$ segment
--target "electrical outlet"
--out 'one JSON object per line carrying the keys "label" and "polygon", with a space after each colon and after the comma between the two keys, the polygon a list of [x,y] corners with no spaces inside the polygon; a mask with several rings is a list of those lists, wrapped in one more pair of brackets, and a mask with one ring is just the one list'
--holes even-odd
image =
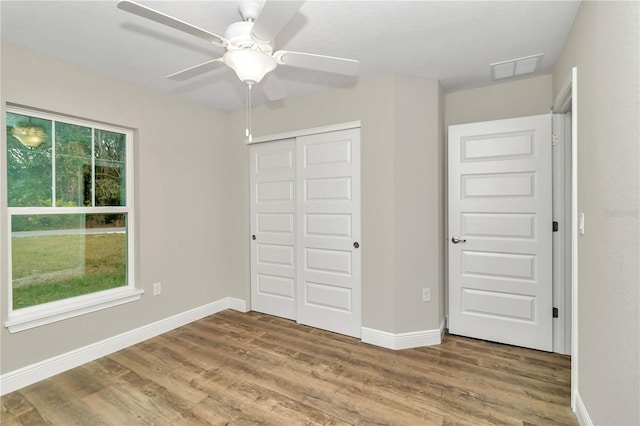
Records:
{"label": "electrical outlet", "polygon": [[161,283],[159,282],[153,284],[153,296],[156,296],[161,294]]}
{"label": "electrical outlet", "polygon": [[422,291],[422,298],[423,302],[429,302],[431,301],[430,292],[430,288],[423,288]]}

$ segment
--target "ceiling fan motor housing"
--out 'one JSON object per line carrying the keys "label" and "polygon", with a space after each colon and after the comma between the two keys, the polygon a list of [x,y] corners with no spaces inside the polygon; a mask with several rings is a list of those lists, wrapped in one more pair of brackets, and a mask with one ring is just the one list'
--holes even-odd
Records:
{"label": "ceiling fan motor housing", "polygon": [[241,21],[229,25],[225,32],[225,39],[229,42],[228,49],[230,50],[251,48],[252,49],[267,53],[271,53],[273,49],[269,43],[257,42],[251,37],[251,33],[254,23],[250,21]]}

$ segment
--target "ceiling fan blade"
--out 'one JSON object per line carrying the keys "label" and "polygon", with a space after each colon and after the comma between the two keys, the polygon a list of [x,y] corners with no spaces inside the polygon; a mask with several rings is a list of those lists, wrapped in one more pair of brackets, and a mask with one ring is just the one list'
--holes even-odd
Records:
{"label": "ceiling fan blade", "polygon": [[328,72],[349,75],[355,75],[360,61],[355,60],[321,55],[286,51],[278,51],[273,54],[275,59],[279,64]]}
{"label": "ceiling fan blade", "polygon": [[183,81],[210,71],[224,65],[225,65],[222,57],[214,60],[203,63],[189,68],[172,74],[167,76],[168,79],[179,81]]}
{"label": "ceiling fan blade", "polygon": [[257,42],[272,42],[275,38],[296,13],[305,1],[303,0],[293,0],[289,1],[266,1],[252,29],[251,35]]}
{"label": "ceiling fan blade", "polygon": [[286,97],[286,93],[283,88],[279,81],[273,73],[269,73],[262,81],[262,88],[265,94],[270,101],[277,101],[282,100]]}
{"label": "ceiling fan blade", "polygon": [[226,47],[228,44],[227,40],[217,35],[195,26],[170,16],[129,0],[122,0],[116,5],[119,9],[173,28],[203,39],[211,43]]}

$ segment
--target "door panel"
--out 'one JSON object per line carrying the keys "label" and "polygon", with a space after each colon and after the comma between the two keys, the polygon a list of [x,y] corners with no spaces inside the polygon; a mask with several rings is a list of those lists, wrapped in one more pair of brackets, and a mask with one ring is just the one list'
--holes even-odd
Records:
{"label": "door panel", "polygon": [[486,161],[490,159],[506,159],[513,158],[517,156],[528,157],[532,156],[534,152],[533,147],[533,139],[530,133],[510,133],[486,135],[475,138],[467,138],[462,142],[461,153],[463,162],[468,161]]}
{"label": "door panel", "polygon": [[360,249],[353,245],[360,240],[360,136],[359,129],[342,131],[306,136],[298,138],[297,155],[298,169],[298,260],[298,293],[300,298],[298,306],[298,322],[351,336],[360,337],[361,327]]}
{"label": "door panel", "polygon": [[283,266],[290,267],[294,267],[294,247],[290,245],[280,245],[257,243],[257,263],[261,264]]}
{"label": "door panel", "polygon": [[352,238],[352,229],[351,214],[307,214],[305,217],[304,231],[307,236],[312,237],[316,236],[321,237],[332,237]]}
{"label": "door panel", "polygon": [[293,194],[294,182],[292,181],[270,182],[259,183],[256,188],[257,196],[257,202],[273,202],[280,201],[289,202],[293,200]]}
{"label": "door panel", "polygon": [[275,235],[281,235],[292,236],[294,233],[294,215],[291,213],[256,213],[256,231],[260,233]]}
{"label": "door panel", "polygon": [[347,314],[352,314],[352,292],[350,289],[343,287],[338,287],[320,283],[306,282],[305,284],[305,291],[306,297],[305,304],[308,306],[314,307],[325,310],[341,311]]}
{"label": "door panel", "polygon": [[262,295],[272,296],[284,298],[290,300],[295,298],[295,280],[292,278],[261,274],[257,274],[257,292]]}
{"label": "door panel", "polygon": [[482,237],[487,238],[534,238],[535,234],[535,215],[522,213],[461,213],[461,231],[463,235]]}
{"label": "door panel", "polygon": [[291,319],[296,319],[296,289],[295,282],[296,266],[295,233],[295,139],[290,139],[266,144],[252,145],[250,149],[250,159],[251,233],[256,237],[251,246],[251,306],[253,310]]}
{"label": "door panel", "polygon": [[[450,333],[550,351],[552,347],[552,242],[551,119],[550,115],[449,126],[449,327]],[[462,240],[457,244],[450,240],[455,236]]]}
{"label": "door panel", "polygon": [[327,274],[340,274],[352,277],[352,255],[351,251],[343,251],[332,249],[323,249],[305,248],[305,270],[319,272]]}
{"label": "door panel", "polygon": [[483,198],[492,197],[532,197],[534,194],[534,175],[530,173],[506,174],[497,174],[485,173],[483,174],[469,174],[461,176],[462,182],[462,198],[468,198],[479,197]]}
{"label": "door panel", "polygon": [[314,201],[351,201],[351,191],[352,183],[350,177],[341,177],[337,178],[323,178],[307,179],[304,183],[304,195],[303,199],[305,202]]}
{"label": "door panel", "polygon": [[481,315],[498,320],[505,320],[510,321],[514,320],[533,322],[535,311],[535,298],[531,296],[526,296],[509,293],[493,292],[469,289],[463,289],[462,296],[462,311],[471,314]]}
{"label": "door panel", "polygon": [[461,255],[461,272],[463,276],[476,276],[497,279],[501,278],[508,279],[533,280],[535,268],[535,256],[518,254],[487,252],[474,252],[462,250]]}

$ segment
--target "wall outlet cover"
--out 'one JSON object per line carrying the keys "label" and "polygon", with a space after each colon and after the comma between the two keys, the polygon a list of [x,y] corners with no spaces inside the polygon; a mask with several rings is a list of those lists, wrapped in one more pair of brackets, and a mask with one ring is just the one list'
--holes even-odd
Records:
{"label": "wall outlet cover", "polygon": [[422,296],[423,302],[429,302],[431,301],[430,292],[430,288],[423,288],[422,292]]}

